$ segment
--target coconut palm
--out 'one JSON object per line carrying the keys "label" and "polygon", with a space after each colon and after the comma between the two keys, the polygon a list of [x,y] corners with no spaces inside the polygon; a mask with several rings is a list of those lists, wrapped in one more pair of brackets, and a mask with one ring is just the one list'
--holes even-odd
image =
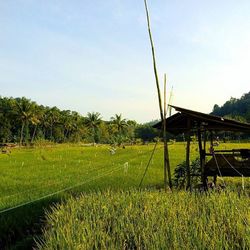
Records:
{"label": "coconut palm", "polygon": [[61,115],[61,111],[56,107],[51,107],[53,108],[47,107],[43,107],[42,109],[42,113],[40,119],[40,127],[42,128],[43,132],[44,138],[52,140],[55,140],[54,132],[56,125],[59,125],[60,123]]}
{"label": "coconut palm", "polygon": [[[16,98],[15,101],[15,112],[17,117],[20,122],[21,120],[20,138],[20,142],[19,140],[20,146],[23,142],[23,136],[25,126],[27,131],[28,129],[29,124],[35,112],[36,104],[37,103],[30,101],[32,100],[27,99],[24,97],[20,98]],[[26,133],[26,137],[27,136],[27,132]]]}
{"label": "coconut palm", "polygon": [[33,143],[34,140],[36,135],[38,126],[41,124],[43,118],[44,112],[44,111],[41,106],[37,107],[36,108],[36,109],[31,118],[31,123],[33,126],[34,127],[31,139],[31,143]]}
{"label": "coconut palm", "polygon": [[99,124],[100,125],[102,121],[100,115],[100,113],[96,112],[91,112],[93,113],[88,112],[85,121],[86,126],[91,130],[91,135],[93,139],[93,143],[95,143],[97,140],[97,133],[99,128]]}
{"label": "coconut palm", "polygon": [[57,107],[53,107],[49,109],[47,113],[47,122],[49,123],[50,131],[50,138],[51,140],[55,140],[54,135],[53,137],[53,132],[55,125],[59,123],[60,121],[61,115],[60,111]]}
{"label": "coconut palm", "polygon": [[12,98],[1,98],[0,96],[0,129],[1,127],[0,134],[0,141],[4,142],[10,140],[10,139],[13,135],[12,134],[11,128],[13,124],[13,121],[15,117],[15,113],[13,112],[15,104],[15,100]]}
{"label": "coconut palm", "polygon": [[126,121],[126,119],[122,119],[122,115],[115,114],[115,116],[113,117],[111,117],[111,124],[113,124],[115,128],[116,128],[119,135],[123,134],[125,132],[128,125]]}

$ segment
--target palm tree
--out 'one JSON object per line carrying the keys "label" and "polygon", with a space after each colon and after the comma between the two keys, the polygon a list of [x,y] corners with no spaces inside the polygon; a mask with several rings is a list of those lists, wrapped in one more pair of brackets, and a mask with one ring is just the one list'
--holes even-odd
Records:
{"label": "palm tree", "polygon": [[[31,101],[32,100],[27,99],[24,97],[20,98],[16,98],[15,101],[15,112],[18,118],[21,122],[20,137],[20,146],[23,142],[23,135],[24,129],[26,126],[26,130],[27,131],[29,123],[31,120],[35,111],[36,103]],[[26,132],[26,136],[27,136],[27,132]]]}
{"label": "palm tree", "polygon": [[113,117],[111,117],[111,123],[115,126],[117,130],[119,135],[120,135],[125,132],[128,125],[126,121],[126,119],[122,119],[122,115],[115,114],[115,116]]}
{"label": "palm tree", "polygon": [[64,140],[65,142],[68,137],[73,127],[71,111],[69,110],[63,110],[61,113],[62,117],[61,118],[62,125],[63,123],[64,130],[63,135],[64,133]]}
{"label": "palm tree", "polygon": [[37,129],[39,125],[40,124],[41,124],[43,118],[44,112],[43,107],[41,106],[37,106],[36,109],[36,111],[31,118],[31,122],[34,127],[34,128],[31,139],[31,142],[32,144],[36,135]]}
{"label": "palm tree", "polygon": [[47,122],[48,124],[45,125],[49,125],[50,131],[50,140],[56,139],[54,138],[53,137],[53,131],[55,124],[58,124],[60,120],[60,115],[61,117],[60,111],[57,107],[54,107],[50,108],[47,112],[46,116]]}
{"label": "palm tree", "polygon": [[85,123],[88,128],[91,129],[92,139],[93,137],[93,142],[94,144],[97,140],[97,133],[99,126],[100,125],[102,121],[100,115],[100,113],[96,112],[91,112],[93,113],[88,112],[90,113],[87,113],[87,116],[85,120]]}
{"label": "palm tree", "polygon": [[113,134],[115,135],[114,138],[115,140],[118,144],[120,146],[124,140],[126,135],[128,125],[126,121],[126,119],[122,119],[122,115],[115,114],[115,116],[113,117],[111,117],[111,127],[112,125],[115,129],[117,131]]}
{"label": "palm tree", "polygon": [[14,109],[15,105],[15,100],[12,98],[1,98],[0,96],[0,128],[1,126],[0,135],[0,141],[4,142],[10,140],[11,136],[12,138],[12,133],[11,128],[13,124],[12,124],[15,117]]}

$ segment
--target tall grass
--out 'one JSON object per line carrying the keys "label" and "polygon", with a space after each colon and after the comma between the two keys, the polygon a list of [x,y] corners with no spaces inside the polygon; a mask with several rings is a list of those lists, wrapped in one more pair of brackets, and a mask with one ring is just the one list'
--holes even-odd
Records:
{"label": "tall grass", "polygon": [[202,194],[182,192],[167,193],[154,191],[142,191],[130,190],[128,191],[111,191],[95,193],[84,195],[78,198],[71,198],[66,203],[54,208],[52,213],[47,213],[47,226],[44,232],[44,240],[38,244],[39,249],[250,249],[250,213],[249,209],[250,203],[249,197],[230,192]]}
{"label": "tall grass", "polygon": [[[2,214],[0,213],[0,248],[7,244],[11,244],[16,241],[23,241],[27,237],[32,244],[32,235],[40,234],[41,227],[44,216],[44,209],[50,209],[51,205],[62,201],[68,199],[71,195],[76,196],[83,192],[86,194],[94,191],[111,189],[114,190],[127,190],[131,188],[137,188],[140,182],[154,145],[127,146],[125,149],[120,148],[116,150],[116,154],[111,155],[108,146],[88,147],[77,145],[63,145],[56,145],[44,146],[33,148],[21,148],[13,149],[10,155],[4,154],[0,154],[0,211],[25,203],[26,203],[60,190],[79,184],[83,184],[66,192],[62,192],[52,197],[36,202],[27,205]],[[163,146],[159,145],[142,184],[142,188],[163,187]],[[185,159],[185,143],[176,143],[169,146],[170,159],[172,170]],[[241,178],[229,178],[224,180],[231,186],[238,186],[237,189],[241,190]],[[220,149],[231,148],[249,148],[249,144],[221,144]],[[191,144],[191,150],[193,159],[198,155],[197,144]],[[245,178],[245,188],[249,193],[250,187],[250,179]],[[111,171],[117,168],[117,171]]]}

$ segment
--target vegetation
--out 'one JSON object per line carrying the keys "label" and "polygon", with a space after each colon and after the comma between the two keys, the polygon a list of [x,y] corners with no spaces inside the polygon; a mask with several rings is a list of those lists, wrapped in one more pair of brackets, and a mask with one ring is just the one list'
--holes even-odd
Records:
{"label": "vegetation", "polygon": [[[140,125],[135,121],[125,119],[120,115],[116,114],[108,121],[102,120],[101,114],[97,112],[87,113],[87,116],[85,117],[74,111],[66,110],[60,110],[56,107],[46,107],[28,99],[24,97],[20,98],[14,98],[0,97],[0,143],[6,143],[11,142],[18,143],[21,145],[29,145],[42,140],[59,143],[66,142],[104,143],[114,144],[131,143],[135,143],[136,140],[153,140],[157,133],[157,132],[154,128],[148,129],[148,124],[144,125]],[[144,129],[146,128],[148,134],[145,135]]]}
{"label": "vegetation", "polygon": [[[224,178],[225,182],[231,186],[224,191],[216,191],[206,194],[177,192],[164,194],[160,191],[163,186],[163,145],[159,144],[140,191],[138,187],[154,144],[134,145],[138,142],[151,142],[161,135],[149,123],[140,125],[133,121],[124,119],[121,114],[116,114],[107,121],[103,121],[99,112],[87,113],[86,117],[69,110],[60,110],[56,107],[48,108],[23,97],[21,98],[0,98],[0,143],[14,142],[28,147],[17,147],[0,153],[0,167],[1,171],[0,182],[0,248],[20,247],[29,248],[34,245],[34,236],[37,242],[37,247],[47,249],[87,249],[92,248],[123,249],[159,249],[164,248],[181,249],[185,248],[196,249],[219,249],[250,248],[249,229],[249,198],[250,186],[249,178],[245,178],[245,191],[241,190],[241,178]],[[186,144],[173,140],[169,145],[170,161],[177,188],[185,186],[186,177],[184,160]],[[196,139],[194,136],[191,145],[191,168],[193,173],[197,174],[199,162],[196,158],[198,153]],[[221,143],[219,148],[249,148],[249,144],[231,144]],[[182,135],[173,139],[184,139]],[[46,224],[44,219],[47,210]],[[122,144],[126,146],[116,147]],[[43,235],[40,234],[43,227]]]}
{"label": "vegetation", "polygon": [[209,195],[181,192],[168,193],[153,191],[141,191],[132,190],[124,192],[125,191],[114,192],[110,191],[94,193],[81,196],[75,199],[69,199],[65,204],[55,207],[51,213],[47,214],[47,218],[48,224],[44,233],[44,242],[40,245],[40,249],[247,249],[250,247],[249,210],[250,202],[249,198],[243,195],[239,196],[234,192],[210,193]]}
{"label": "vegetation", "polygon": [[[31,247],[34,243],[33,238],[41,233],[41,228],[44,222],[44,210],[51,211],[51,206],[66,200],[71,196],[77,196],[81,193],[89,194],[107,190],[114,191],[114,196],[122,190],[124,191],[137,188],[140,182],[151,152],[153,148],[153,144],[146,145],[126,146],[126,148],[117,148],[114,155],[110,153],[110,146],[100,146],[96,147],[77,144],[53,144],[49,145],[47,144],[34,147],[14,148],[10,154],[0,154],[0,166],[2,175],[0,177],[0,211],[25,203],[29,203],[27,205],[11,210],[0,215],[0,246],[9,242],[21,244]],[[152,189],[152,192],[156,194],[153,190],[163,188],[163,145],[159,144],[157,149],[145,178],[142,184],[142,188]],[[174,173],[174,168],[185,159],[185,143],[174,143],[169,146],[172,173]],[[229,178],[225,179],[226,183],[230,183],[230,187],[235,187],[237,191],[236,193],[241,192],[241,178]],[[218,147],[222,149],[229,148],[247,148],[250,144],[222,144]],[[197,157],[197,143],[191,143],[192,161]],[[245,187],[246,193],[249,193],[250,183],[250,179],[245,178]],[[65,190],[64,192],[56,193],[61,190]],[[44,199],[36,200],[42,197],[46,197]],[[57,192],[52,196],[47,195]],[[180,208],[184,206],[184,204],[180,204]],[[121,204],[123,199],[121,194]]]}
{"label": "vegetation", "polygon": [[238,120],[243,122],[247,122],[250,123],[250,92],[245,94],[239,99],[231,97],[231,99],[221,106],[221,107],[216,104],[215,104],[213,109],[212,114],[220,116]]}
{"label": "vegetation", "polygon": [[[185,185],[187,181],[187,172],[186,161],[181,162],[183,163],[178,164],[176,168],[174,170],[174,183],[175,187],[181,189],[185,188]],[[197,158],[191,162],[190,166],[191,182],[194,186],[200,184],[201,182],[201,177],[200,179],[201,173],[200,160],[201,159]]]}
{"label": "vegetation", "polygon": [[[32,246],[33,242],[33,236],[39,234],[43,223],[44,209],[49,210],[51,205],[66,199],[71,195],[78,195],[82,192],[87,192],[100,190],[104,190],[111,187],[115,190],[120,189],[127,189],[131,187],[138,187],[153,145],[141,146],[126,146],[125,150],[121,147],[116,149],[115,154],[110,154],[110,146],[87,146],[72,144],[49,144],[36,146],[38,147],[14,148],[10,154],[0,154],[0,167],[1,171],[0,182],[0,211],[36,200],[40,198],[56,192],[70,187],[74,188],[26,205],[4,213],[0,215],[0,248],[2,248],[3,244],[9,247],[13,244],[23,244],[25,249]],[[156,152],[154,160],[146,177],[143,183],[143,187],[148,186],[162,186],[162,146],[159,146]],[[173,164],[176,164],[179,160],[180,155],[177,153],[173,160]],[[176,147],[180,148],[180,153],[184,151],[184,146],[180,144]]]}

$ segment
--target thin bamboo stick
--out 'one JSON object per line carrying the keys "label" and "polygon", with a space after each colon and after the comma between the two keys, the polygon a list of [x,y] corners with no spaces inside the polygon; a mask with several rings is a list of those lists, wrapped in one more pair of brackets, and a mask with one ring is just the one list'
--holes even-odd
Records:
{"label": "thin bamboo stick", "polygon": [[171,176],[170,165],[169,158],[168,147],[166,135],[166,117],[167,113],[166,98],[166,74],[164,74],[164,113],[163,130],[164,148],[164,184],[165,192],[167,189],[167,177],[168,175],[169,186],[171,190],[172,188],[172,183]]}
{"label": "thin bamboo stick", "polygon": [[144,0],[145,7],[147,20],[147,24],[148,30],[150,41],[152,53],[153,61],[153,65],[155,78],[157,90],[158,96],[159,106],[161,119],[163,123],[163,116],[162,105],[160,89],[158,76],[156,64],[155,53],[153,41],[152,34],[151,35],[150,21],[148,9],[147,4],[147,0]]}

